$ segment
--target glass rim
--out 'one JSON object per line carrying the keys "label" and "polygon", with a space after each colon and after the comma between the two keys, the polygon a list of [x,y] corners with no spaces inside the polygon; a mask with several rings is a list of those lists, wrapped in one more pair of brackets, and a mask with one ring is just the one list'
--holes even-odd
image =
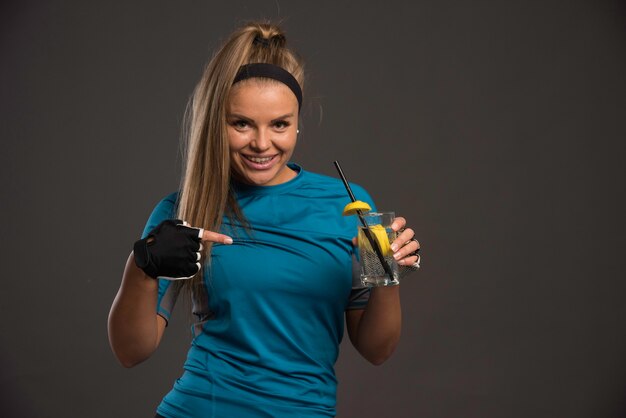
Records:
{"label": "glass rim", "polygon": [[375,212],[371,212],[363,213],[362,216],[377,216],[388,215],[390,214],[394,216],[395,218],[395,212],[393,211],[377,211]]}

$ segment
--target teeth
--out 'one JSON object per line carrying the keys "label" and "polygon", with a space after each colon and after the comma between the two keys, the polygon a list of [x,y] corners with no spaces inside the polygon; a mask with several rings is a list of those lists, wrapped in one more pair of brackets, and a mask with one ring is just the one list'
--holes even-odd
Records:
{"label": "teeth", "polygon": [[246,156],[247,159],[253,162],[258,163],[265,163],[270,161],[273,157],[265,157],[263,158]]}

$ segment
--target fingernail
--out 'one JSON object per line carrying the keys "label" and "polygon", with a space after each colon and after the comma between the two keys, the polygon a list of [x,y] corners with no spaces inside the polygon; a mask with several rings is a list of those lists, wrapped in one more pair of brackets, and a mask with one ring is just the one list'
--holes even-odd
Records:
{"label": "fingernail", "polygon": [[398,245],[395,243],[394,242],[391,246],[392,251],[395,252],[398,250]]}
{"label": "fingernail", "polygon": [[224,243],[227,244],[231,244],[233,243],[233,239],[229,237],[228,237],[224,239]]}
{"label": "fingernail", "polygon": [[396,254],[393,254],[394,259],[398,260],[400,258],[400,254],[398,253],[394,253]]}

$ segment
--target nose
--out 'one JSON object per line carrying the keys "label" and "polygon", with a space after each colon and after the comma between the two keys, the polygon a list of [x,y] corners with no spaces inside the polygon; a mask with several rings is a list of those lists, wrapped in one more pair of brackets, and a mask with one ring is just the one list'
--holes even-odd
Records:
{"label": "nose", "polygon": [[270,149],[271,145],[270,132],[264,129],[258,129],[254,138],[250,143],[250,147],[258,152],[262,152]]}

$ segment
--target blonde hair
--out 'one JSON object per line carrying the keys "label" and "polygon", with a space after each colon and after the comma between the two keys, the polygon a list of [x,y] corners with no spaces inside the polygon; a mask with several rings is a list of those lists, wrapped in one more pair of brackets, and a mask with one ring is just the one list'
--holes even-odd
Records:
{"label": "blonde hair", "polygon": [[[178,204],[178,218],[187,221],[190,225],[218,232],[224,215],[245,221],[230,187],[231,173],[228,140],[226,126],[226,108],[232,85],[239,68],[243,65],[251,63],[267,63],[279,66],[291,73],[303,90],[304,84],[304,69],[301,60],[285,46],[286,40],[284,33],[278,26],[268,23],[253,22],[245,25],[233,33],[216,53],[207,65],[199,82],[196,86],[185,113],[185,130],[183,134],[183,173]],[[210,261],[211,242],[207,242],[203,254],[203,265]],[[191,280],[191,285],[199,282],[202,276],[202,271]]]}

